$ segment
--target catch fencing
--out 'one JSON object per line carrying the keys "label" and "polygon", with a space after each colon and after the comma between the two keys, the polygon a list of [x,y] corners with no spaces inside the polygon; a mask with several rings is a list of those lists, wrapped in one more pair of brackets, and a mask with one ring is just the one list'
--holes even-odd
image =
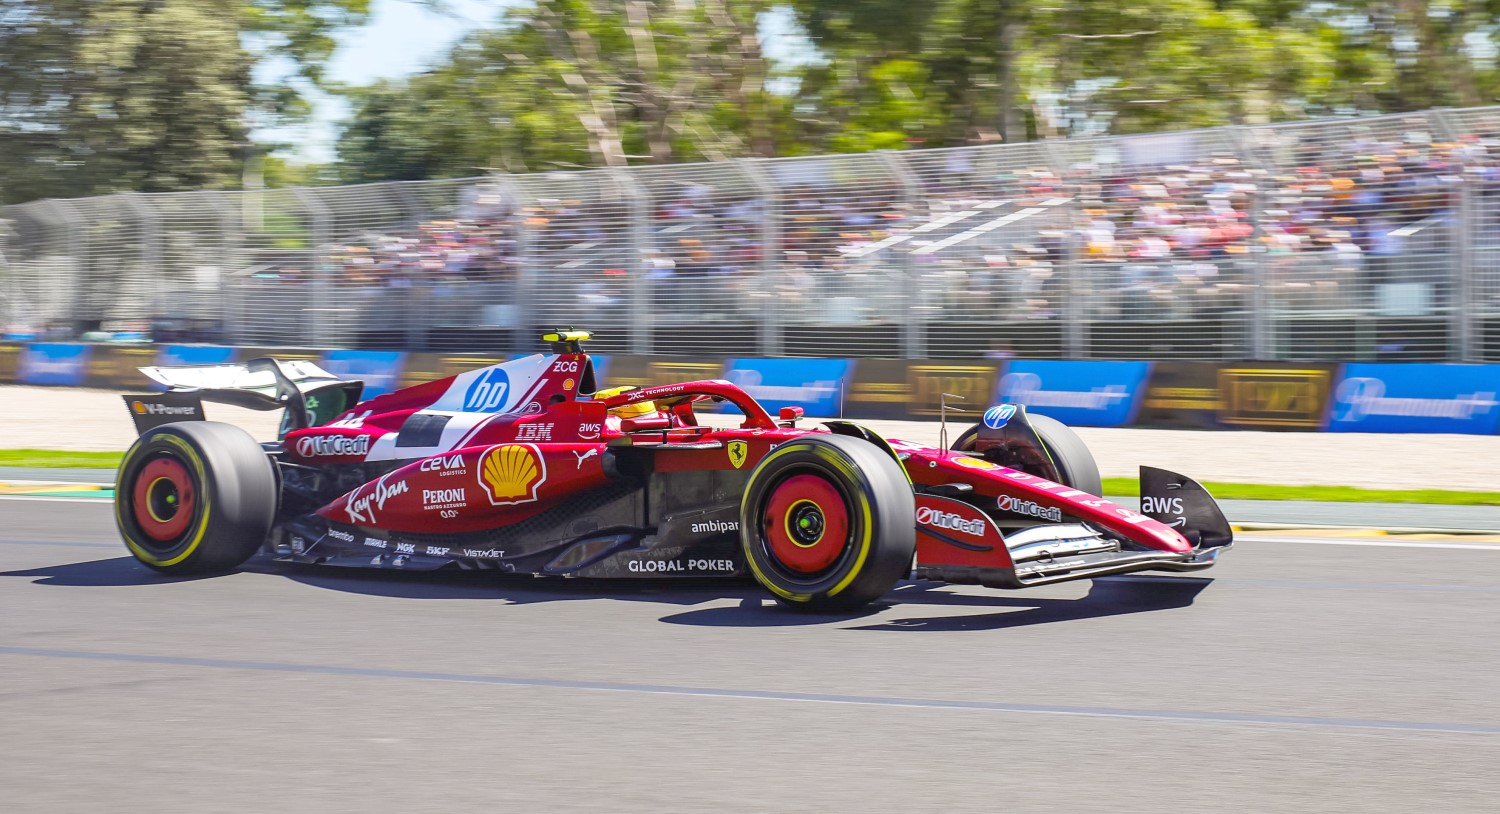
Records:
{"label": "catch fencing", "polygon": [[1500,107],[1026,144],[490,176],[465,179],[254,191],[115,195],[81,200],[46,200],[0,209],[0,323],[11,338],[75,337],[86,331],[139,332],[158,341],[475,353],[533,351],[539,329],[568,325],[592,329],[600,352],[685,356],[924,358],[992,357],[1193,360],[1500,361]]}

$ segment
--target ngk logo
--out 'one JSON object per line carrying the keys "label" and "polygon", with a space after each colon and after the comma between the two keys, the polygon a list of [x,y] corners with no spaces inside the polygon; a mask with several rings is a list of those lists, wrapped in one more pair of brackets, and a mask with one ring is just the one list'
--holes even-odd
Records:
{"label": "ngk logo", "polygon": [[985,525],[983,519],[966,519],[960,515],[924,506],[918,508],[916,514],[916,523],[923,525],[928,525],[959,532],[978,537],[984,537]]}

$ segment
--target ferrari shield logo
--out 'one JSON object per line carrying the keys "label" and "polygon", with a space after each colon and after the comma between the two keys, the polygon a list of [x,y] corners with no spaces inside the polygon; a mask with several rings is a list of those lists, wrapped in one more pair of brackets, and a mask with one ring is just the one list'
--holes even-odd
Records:
{"label": "ferrari shield logo", "polygon": [[748,445],[745,441],[737,440],[728,442],[727,449],[729,459],[734,468],[738,469],[742,467],[746,461],[748,454]]}

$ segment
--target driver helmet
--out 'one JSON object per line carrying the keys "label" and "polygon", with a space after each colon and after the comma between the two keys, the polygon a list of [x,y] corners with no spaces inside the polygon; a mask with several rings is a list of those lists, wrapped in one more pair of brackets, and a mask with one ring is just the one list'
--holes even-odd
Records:
{"label": "driver helmet", "polygon": [[[646,400],[641,402],[618,405],[608,410],[609,414],[620,418],[630,419],[654,414],[658,411],[654,401]],[[599,390],[594,393],[594,398],[601,400],[625,393],[636,388],[625,386]]]}

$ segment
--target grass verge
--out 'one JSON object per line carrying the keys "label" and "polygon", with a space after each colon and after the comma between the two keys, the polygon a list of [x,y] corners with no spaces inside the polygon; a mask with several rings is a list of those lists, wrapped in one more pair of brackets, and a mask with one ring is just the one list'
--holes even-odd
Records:
{"label": "grass verge", "polygon": [[[1328,502],[1369,503],[1399,503],[1500,506],[1500,492],[1455,491],[1426,489],[1410,490],[1369,489],[1345,486],[1290,486],[1286,485],[1202,482],[1210,493],[1218,500],[1294,500]],[[1105,495],[1120,496],[1137,496],[1139,492],[1138,480],[1131,478],[1104,478]]]}
{"label": "grass verge", "polygon": [[[1500,505],[1500,492],[1368,489],[1344,486],[1291,486],[1287,485],[1204,482],[1204,486],[1218,499],[1255,500],[1292,500],[1365,503],[1375,502],[1462,505]],[[0,450],[0,466],[44,468],[113,468],[118,466],[123,453],[111,452],[78,452],[26,449]],[[1118,496],[1135,496],[1139,493],[1137,480],[1131,478],[1104,478],[1105,495]]]}
{"label": "grass verge", "polygon": [[120,452],[83,452],[28,449],[14,449],[12,450],[0,450],[0,466],[11,467],[54,468],[117,468],[124,454]]}

